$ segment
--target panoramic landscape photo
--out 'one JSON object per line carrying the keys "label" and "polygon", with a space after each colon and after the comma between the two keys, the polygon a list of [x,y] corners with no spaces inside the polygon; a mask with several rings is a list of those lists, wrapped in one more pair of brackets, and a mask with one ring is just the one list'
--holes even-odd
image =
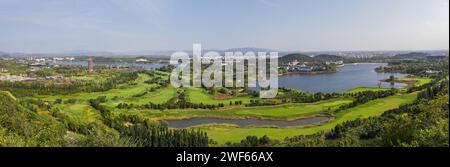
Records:
{"label": "panoramic landscape photo", "polygon": [[246,1],[230,0],[134,0],[130,1],[110,0],[89,1],[85,0],[43,0],[35,1],[13,0],[0,0],[0,112],[0,147],[449,147],[449,0],[350,0],[344,4],[336,0],[250,0]]}

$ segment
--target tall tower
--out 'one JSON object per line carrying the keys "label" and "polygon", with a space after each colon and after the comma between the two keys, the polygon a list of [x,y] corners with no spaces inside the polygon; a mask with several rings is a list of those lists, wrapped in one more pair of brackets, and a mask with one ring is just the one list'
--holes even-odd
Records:
{"label": "tall tower", "polygon": [[93,68],[94,64],[92,58],[89,58],[88,61],[88,71],[89,73],[93,72]]}

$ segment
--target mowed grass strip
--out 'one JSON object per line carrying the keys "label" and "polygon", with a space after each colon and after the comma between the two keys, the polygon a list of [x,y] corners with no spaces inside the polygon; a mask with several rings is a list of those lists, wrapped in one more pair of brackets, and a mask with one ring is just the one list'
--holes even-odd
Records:
{"label": "mowed grass strip", "polygon": [[286,104],[275,106],[251,107],[241,108],[234,111],[237,115],[256,116],[264,116],[278,118],[282,118],[295,117],[311,115],[324,113],[326,112],[330,112],[336,109],[343,104],[347,104],[353,101],[350,99],[338,98],[340,99],[335,99],[323,101],[315,103],[308,103],[290,104]]}
{"label": "mowed grass strip", "polygon": [[70,118],[70,119],[75,120],[78,122],[83,122],[81,123],[87,124],[91,122],[100,122],[101,117],[99,113],[87,103],[78,103],[76,104],[61,104],[57,105],[58,109],[60,110],[62,114],[64,114]]}
{"label": "mowed grass strip", "polygon": [[357,93],[367,91],[379,91],[390,90],[390,88],[380,88],[364,87],[357,87],[359,88],[355,88],[347,91],[344,93]]}
{"label": "mowed grass strip", "polygon": [[166,87],[158,90],[154,92],[149,92],[145,95],[140,97],[134,97],[120,98],[116,100],[109,100],[105,105],[109,107],[114,107],[121,103],[125,103],[137,105],[147,104],[149,103],[160,104],[164,103],[168,101],[175,96],[176,92],[176,89],[172,86],[170,85]]}
{"label": "mowed grass strip", "polygon": [[210,94],[204,90],[199,88],[188,88],[187,90],[187,94],[190,101],[190,102],[200,104],[200,103],[207,104],[217,104],[221,103],[228,104],[231,100],[234,104],[235,101],[242,101],[243,104],[249,104],[251,99],[256,99],[249,96],[245,96],[233,97],[229,99],[214,99],[214,96]]}

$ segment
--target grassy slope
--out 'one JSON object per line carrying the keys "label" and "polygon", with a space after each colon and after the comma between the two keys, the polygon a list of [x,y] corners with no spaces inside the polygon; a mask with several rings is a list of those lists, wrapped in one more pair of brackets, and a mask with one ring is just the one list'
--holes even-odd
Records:
{"label": "grassy slope", "polygon": [[62,104],[57,106],[60,110],[60,111],[71,119],[78,121],[76,122],[81,122],[85,124],[87,124],[93,122],[101,123],[100,119],[101,119],[100,113],[96,110],[92,108],[89,104],[85,103],[79,103],[75,104]]}
{"label": "grassy slope", "polygon": [[249,135],[253,135],[258,136],[268,135],[270,138],[282,140],[286,137],[304,134],[311,134],[322,131],[327,131],[331,130],[334,126],[338,124],[349,120],[353,120],[359,118],[365,118],[373,116],[377,116],[381,114],[385,111],[396,108],[402,104],[414,102],[417,94],[413,93],[411,94],[397,95],[385,98],[375,100],[341,112],[337,114],[337,118],[336,119],[324,124],[315,126],[300,128],[258,128],[254,127],[244,128],[239,128],[228,126],[205,126],[200,129],[205,130],[210,138],[218,142],[219,145],[229,141],[233,142],[237,142]]}
{"label": "grassy slope", "polygon": [[44,115],[40,115],[23,107],[17,99],[8,92],[0,91],[0,147],[5,146],[15,146],[13,147],[22,146],[59,146],[64,143],[63,140],[66,130],[62,124],[51,117]]}

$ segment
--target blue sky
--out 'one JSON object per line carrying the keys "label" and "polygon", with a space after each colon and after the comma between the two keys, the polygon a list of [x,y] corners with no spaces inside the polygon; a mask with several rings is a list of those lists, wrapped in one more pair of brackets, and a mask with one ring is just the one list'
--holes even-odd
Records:
{"label": "blue sky", "polygon": [[317,51],[361,50],[415,50],[448,49],[449,43],[449,0],[277,0],[95,0],[0,0],[0,51],[21,52],[56,52],[78,50],[111,51],[152,50],[175,50],[190,49],[193,43],[202,43],[204,48],[216,49],[242,47],[258,47],[282,50]]}

